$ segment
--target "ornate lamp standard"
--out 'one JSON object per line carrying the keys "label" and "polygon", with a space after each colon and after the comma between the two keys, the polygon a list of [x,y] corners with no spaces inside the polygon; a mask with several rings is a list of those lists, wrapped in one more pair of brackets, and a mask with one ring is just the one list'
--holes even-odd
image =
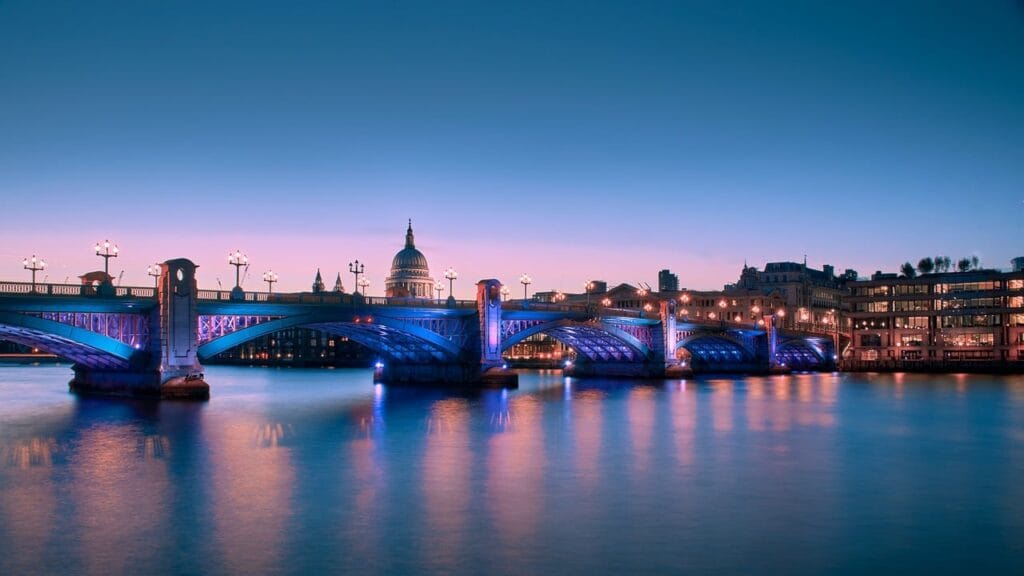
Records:
{"label": "ornate lamp standard", "polygon": [[371,284],[369,280],[364,277],[358,280],[357,285],[362,289],[361,294],[365,296],[368,288]]}
{"label": "ornate lamp standard", "polygon": [[161,267],[159,263],[154,263],[153,265],[147,266],[146,270],[146,274],[154,278],[154,289],[158,288],[159,280],[161,273]]}
{"label": "ornate lamp standard", "polygon": [[502,285],[501,290],[500,288],[500,293],[502,300],[503,301],[507,301],[508,298],[510,294],[510,290],[507,285]]}
{"label": "ornate lamp standard", "polygon": [[229,253],[228,259],[229,265],[236,267],[236,283],[231,292],[231,300],[244,300],[244,292],[240,285],[240,269],[249,263],[247,256],[243,254],[240,250],[237,250],[233,253]]}
{"label": "ornate lamp standard", "polygon": [[590,302],[590,298],[591,292],[594,287],[594,283],[591,279],[585,282],[584,286],[586,294],[586,303],[589,308]]}
{"label": "ornate lamp standard", "polygon": [[360,294],[359,289],[360,286],[359,279],[360,274],[363,274],[365,270],[365,265],[361,263],[357,260],[349,263],[349,271],[354,274],[355,278],[354,286],[356,286],[355,290],[355,294]]}
{"label": "ornate lamp standard", "polygon": [[109,259],[118,257],[119,249],[116,244],[111,244],[110,240],[105,240],[102,244],[98,243],[94,247],[96,255],[104,259],[104,272],[109,280]]}
{"label": "ornate lamp standard", "polygon": [[528,274],[524,273],[519,279],[519,283],[523,284],[524,290],[524,304],[527,299],[527,289],[528,285],[532,283],[532,278]]}
{"label": "ornate lamp standard", "polygon": [[434,283],[434,287],[438,304],[440,304],[441,300],[441,294],[445,289],[442,282],[438,281]]}
{"label": "ornate lamp standard", "polygon": [[444,273],[444,277],[449,280],[449,300],[454,301],[453,283],[455,279],[457,279],[458,275],[457,271],[453,267],[449,267]]}
{"label": "ornate lamp standard", "polygon": [[36,291],[36,272],[45,269],[46,265],[45,261],[37,258],[34,254],[32,257],[23,260],[23,268],[31,271],[31,290],[34,294]]}
{"label": "ornate lamp standard", "polygon": [[277,282],[279,278],[277,274],[271,270],[263,273],[263,279],[268,285],[268,293],[272,293],[272,287],[273,283]]}
{"label": "ornate lamp standard", "polygon": [[719,315],[721,324],[724,326],[726,319],[726,309],[728,305],[725,299],[719,300],[718,306],[721,310]]}

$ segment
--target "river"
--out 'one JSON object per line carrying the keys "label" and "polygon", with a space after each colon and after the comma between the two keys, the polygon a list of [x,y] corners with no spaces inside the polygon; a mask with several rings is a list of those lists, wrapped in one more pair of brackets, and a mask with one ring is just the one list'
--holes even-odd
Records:
{"label": "river", "polygon": [[1024,377],[827,374],[650,381],[564,379],[558,371],[523,372],[518,390],[453,391],[374,386],[370,370],[208,367],[212,398],[208,403],[154,402],[69,395],[69,366],[0,366],[0,574],[902,574],[1024,574]]}

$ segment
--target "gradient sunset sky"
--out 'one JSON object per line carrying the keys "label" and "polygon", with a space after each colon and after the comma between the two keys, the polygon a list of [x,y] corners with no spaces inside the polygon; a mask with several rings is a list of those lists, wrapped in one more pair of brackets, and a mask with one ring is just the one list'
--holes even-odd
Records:
{"label": "gradient sunset sky", "polygon": [[455,295],[470,298],[474,280],[493,276],[513,285],[524,271],[535,278],[531,289],[579,291],[587,278],[656,284],[657,270],[670,267],[688,288],[716,288],[737,278],[743,263],[788,260],[855,268],[863,275],[928,255],[979,256],[984,266],[1007,267],[1011,257],[1024,255],[1024,3],[1012,1],[490,2],[96,1],[0,0],[0,278],[28,280],[20,260],[35,253],[49,261],[49,282],[102,267],[91,246],[107,237],[123,249],[110,268],[127,285],[149,285],[144,268],[155,261],[184,256],[197,262],[203,287],[233,284],[226,253],[240,247],[252,260],[247,289],[269,268],[280,274],[279,291],[307,290],[318,266],[328,283],[355,258],[365,262],[373,296],[381,293],[392,255],[401,248],[408,217],[436,278],[450,265],[460,272]]}

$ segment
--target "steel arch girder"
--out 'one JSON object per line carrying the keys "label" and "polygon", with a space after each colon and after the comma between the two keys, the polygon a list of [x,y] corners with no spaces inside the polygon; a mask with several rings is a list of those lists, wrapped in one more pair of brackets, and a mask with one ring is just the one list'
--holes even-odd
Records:
{"label": "steel arch girder", "polygon": [[111,368],[127,368],[132,364],[139,351],[125,343],[110,337],[70,325],[25,314],[0,311],[0,333],[7,339],[42,349],[87,366]]}
{"label": "steel arch girder", "polygon": [[[343,317],[327,316],[310,313],[277,319],[260,323],[214,339],[200,346],[197,351],[200,361],[210,358],[229,349],[259,337],[288,328],[307,327],[314,329],[319,325],[343,324],[355,326],[362,325],[352,320],[351,314],[347,314]],[[459,358],[464,351],[442,336],[418,326],[391,317],[376,317],[371,323],[387,327],[438,348],[452,360]],[[387,352],[376,347],[379,343],[369,338],[357,338],[358,342],[379,352]],[[345,336],[353,336],[346,331]]]}
{"label": "steel arch girder", "polygon": [[[566,319],[562,319],[535,325],[524,329],[504,340],[501,347],[503,352],[514,345],[531,336],[562,328],[585,328],[603,332],[609,336],[635,351],[638,356],[646,361],[652,358],[650,348],[631,335],[605,323],[583,322]],[[558,339],[555,335],[551,337]]]}

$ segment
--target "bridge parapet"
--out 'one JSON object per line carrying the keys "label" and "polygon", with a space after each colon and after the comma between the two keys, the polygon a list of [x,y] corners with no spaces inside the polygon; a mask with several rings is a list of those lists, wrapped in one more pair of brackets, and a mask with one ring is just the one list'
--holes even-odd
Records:
{"label": "bridge parapet", "polygon": [[[44,296],[98,296],[98,287],[86,284],[62,284],[40,283],[35,284],[18,282],[0,282],[0,294],[9,295],[19,295],[35,297]],[[151,298],[156,298],[156,289],[152,287],[115,287],[114,297]]]}

